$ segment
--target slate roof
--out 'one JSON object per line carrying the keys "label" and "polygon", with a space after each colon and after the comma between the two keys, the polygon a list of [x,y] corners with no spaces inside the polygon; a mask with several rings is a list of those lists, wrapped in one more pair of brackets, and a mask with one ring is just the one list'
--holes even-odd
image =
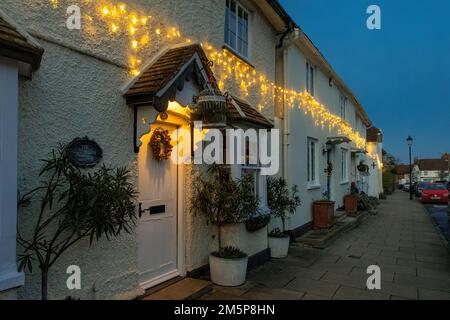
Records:
{"label": "slate roof", "polygon": [[399,165],[397,166],[396,167],[396,174],[398,175],[402,175],[409,174],[410,172],[410,166],[408,165]]}
{"label": "slate roof", "polygon": [[35,70],[39,67],[44,50],[23,30],[22,30],[0,10],[0,56],[6,57],[23,62],[31,65],[33,70]]}
{"label": "slate roof", "polygon": [[449,163],[442,159],[421,159],[416,161],[416,165],[418,166],[421,171],[446,171],[449,169],[448,164]]}
{"label": "slate roof", "polygon": [[[196,80],[202,82],[200,74],[201,70],[196,63],[191,60],[197,54],[203,64],[202,69],[205,69],[207,74],[213,74],[207,64],[207,58],[201,46],[196,44],[186,46],[174,48],[169,50],[163,54],[151,65],[139,75],[137,79],[124,95],[127,100],[128,104],[135,104],[150,103],[154,104],[157,109],[164,112],[164,101],[162,101],[159,106],[155,98],[161,98],[166,95],[163,100],[171,98],[173,99],[177,89],[182,91],[186,78],[191,74],[197,74]],[[200,87],[204,86],[203,82]]]}
{"label": "slate roof", "polygon": [[[228,119],[231,121],[243,122],[247,122],[254,125],[265,128],[273,128],[274,126],[272,122],[271,122],[261,113],[254,107],[247,102],[231,95],[229,100],[228,98]],[[235,103],[234,105],[233,100]]]}

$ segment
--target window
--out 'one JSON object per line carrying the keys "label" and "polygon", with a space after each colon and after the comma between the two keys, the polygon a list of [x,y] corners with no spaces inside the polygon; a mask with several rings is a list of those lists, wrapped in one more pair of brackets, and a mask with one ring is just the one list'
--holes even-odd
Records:
{"label": "window", "polygon": [[225,43],[239,54],[248,59],[249,26],[249,14],[247,10],[238,3],[240,2],[233,0],[226,0],[225,30]]}
{"label": "window", "polygon": [[317,180],[318,173],[317,164],[317,140],[312,138],[308,138],[307,141],[307,179],[308,185],[317,185],[318,183],[318,178]]}
{"label": "window", "polygon": [[346,110],[347,100],[346,96],[341,93],[340,96],[340,115],[343,120],[346,120]]}
{"label": "window", "polygon": [[314,96],[314,79],[315,69],[313,65],[309,63],[306,63],[306,88],[309,93],[313,96]]}
{"label": "window", "polygon": [[259,185],[260,172],[259,168],[255,167],[250,167],[244,166],[242,169],[242,177],[246,176],[250,176],[252,178],[253,184],[252,191],[256,198],[259,199],[261,198],[260,194]]}
{"label": "window", "polygon": [[242,171],[241,175],[244,176],[248,175],[252,177],[253,182],[253,186],[252,191],[256,198],[261,198],[260,187],[260,167],[255,151],[257,154],[257,143],[249,141],[251,139],[245,139],[245,163],[242,167]]}
{"label": "window", "polygon": [[343,182],[347,182],[348,180],[348,169],[347,162],[348,150],[346,149],[341,149],[341,181]]}

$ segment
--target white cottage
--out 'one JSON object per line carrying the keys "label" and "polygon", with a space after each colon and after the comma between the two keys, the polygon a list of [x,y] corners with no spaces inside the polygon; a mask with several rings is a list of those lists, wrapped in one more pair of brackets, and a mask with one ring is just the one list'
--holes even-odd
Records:
{"label": "white cottage", "polygon": [[[357,164],[365,158],[365,135],[371,122],[360,104],[310,41],[299,29],[277,1],[267,0],[129,1],[125,4],[110,0],[90,1],[80,4],[81,29],[66,27],[67,17],[77,13],[70,1],[3,0],[0,5],[0,119],[1,123],[0,148],[0,296],[33,299],[40,297],[40,274],[36,271],[24,274],[17,271],[16,224],[24,236],[30,235],[36,220],[37,202],[17,212],[17,190],[23,193],[36,187],[42,162],[60,142],[68,143],[77,138],[90,137],[103,149],[102,163],[114,167],[129,167],[140,195],[135,207],[140,218],[134,231],[109,241],[103,240],[90,245],[89,240],[82,240],[61,257],[49,272],[49,299],[60,299],[70,296],[86,299],[132,299],[142,294],[145,290],[175,277],[196,276],[207,268],[209,253],[217,248],[216,230],[205,223],[205,219],[189,212],[192,189],[190,164],[174,165],[171,161],[155,162],[148,144],[153,132],[159,128],[174,132],[178,128],[191,133],[192,124],[188,111],[201,91],[215,77],[214,87],[227,94],[228,126],[233,128],[282,129],[281,167],[274,174],[283,175],[289,182],[300,187],[303,204],[289,223],[295,235],[309,226],[311,219],[310,206],[313,200],[321,199],[325,190],[339,207],[352,182],[358,182]],[[250,267],[267,260],[269,256],[267,228],[251,234],[243,224],[227,226],[224,236],[226,244],[236,246],[250,255]],[[239,178],[244,171],[255,176],[255,192],[261,199],[261,211],[267,211],[266,177],[261,174],[261,167],[243,165],[233,166],[233,176]],[[82,273],[82,288],[73,292],[66,285],[68,266],[78,265]],[[333,174],[328,181],[324,170],[333,163]]]}
{"label": "white cottage", "polygon": [[[189,211],[191,187],[189,165],[174,165],[169,161],[157,164],[152,158],[149,141],[153,131],[161,127],[170,131],[182,128],[190,130],[191,122],[187,110],[214,75],[220,88],[228,97],[228,125],[237,128],[272,128],[274,109],[272,91],[275,81],[275,55],[278,35],[286,30],[286,23],[277,2],[244,0],[182,1],[129,1],[125,4],[107,0],[80,3],[81,29],[67,28],[66,19],[77,12],[70,1],[6,0],[0,4],[1,14],[0,35],[2,120],[1,150],[0,165],[1,173],[0,222],[0,287],[1,295],[29,299],[40,298],[40,270],[25,274],[17,272],[16,255],[16,219],[23,237],[30,236],[36,221],[37,201],[17,213],[17,189],[23,194],[37,186],[41,163],[60,142],[69,143],[76,138],[89,137],[102,148],[102,163],[114,167],[126,167],[132,170],[140,195],[135,207],[140,217],[135,232],[108,241],[104,239],[90,246],[88,238],[76,244],[51,267],[49,278],[49,299],[60,299],[70,296],[86,299],[128,299],[137,297],[149,288],[174,277],[199,274],[207,266],[209,253],[217,248],[215,229],[200,216],[195,216]],[[239,247],[250,255],[250,267],[268,259],[267,229],[250,235],[243,224],[229,227],[224,236],[226,242]],[[243,165],[232,168],[236,178],[244,171],[253,173],[256,179],[255,191],[261,198],[261,210],[267,211],[265,177],[259,176],[259,167]],[[68,266],[77,265],[83,274],[81,290],[70,291],[66,285]],[[265,85],[264,95],[259,91]]]}
{"label": "white cottage", "polygon": [[312,202],[324,199],[334,200],[336,209],[344,205],[344,196],[350,193],[352,183],[358,186],[360,191],[368,193],[369,181],[367,174],[363,174],[357,170],[359,164],[368,162],[366,146],[366,131],[372,124],[367,114],[355,96],[328,63],[320,52],[296,24],[291,22],[291,32],[277,52],[277,79],[287,91],[281,91],[278,99],[275,114],[277,122],[283,133],[283,173],[290,185],[298,185],[303,203],[291,220],[291,228],[294,234],[300,234],[311,226],[312,218]]}

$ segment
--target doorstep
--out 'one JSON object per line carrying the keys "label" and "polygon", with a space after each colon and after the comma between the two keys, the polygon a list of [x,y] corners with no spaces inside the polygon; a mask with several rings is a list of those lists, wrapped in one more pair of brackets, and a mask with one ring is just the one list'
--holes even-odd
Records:
{"label": "doorstep", "polygon": [[320,249],[324,249],[332,243],[338,236],[347,231],[359,225],[369,214],[369,212],[361,212],[355,217],[348,217],[345,215],[339,215],[336,220],[334,226],[328,229],[320,230],[312,230],[308,232],[304,235],[296,240],[293,245],[298,244],[305,245]]}
{"label": "doorstep", "polygon": [[198,299],[207,294],[211,292],[213,288],[211,283],[207,281],[197,279],[189,278],[182,278],[182,279],[166,286],[161,287],[161,289],[155,290],[151,293],[141,298],[141,300],[193,300]]}

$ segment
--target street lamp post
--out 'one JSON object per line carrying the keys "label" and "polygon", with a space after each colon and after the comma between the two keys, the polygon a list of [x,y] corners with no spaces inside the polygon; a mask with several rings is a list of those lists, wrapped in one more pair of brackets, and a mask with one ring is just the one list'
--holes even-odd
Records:
{"label": "street lamp post", "polygon": [[413,183],[412,178],[413,174],[412,159],[412,151],[413,139],[410,135],[407,139],[407,141],[409,148],[409,154],[410,172],[410,200],[413,200]]}

